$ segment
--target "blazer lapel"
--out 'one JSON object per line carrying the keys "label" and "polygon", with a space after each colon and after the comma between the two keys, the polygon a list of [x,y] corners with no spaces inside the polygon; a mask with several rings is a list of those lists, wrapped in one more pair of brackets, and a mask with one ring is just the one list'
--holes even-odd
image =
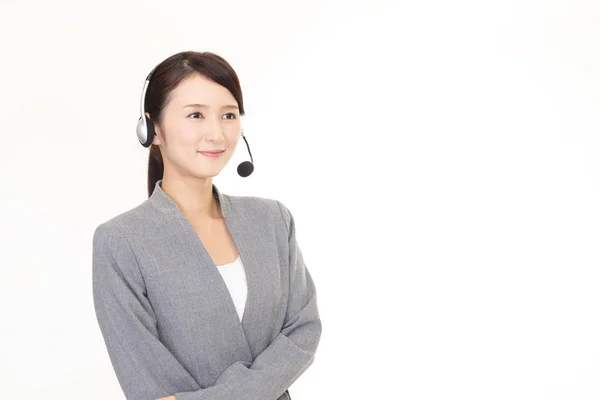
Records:
{"label": "blazer lapel", "polygon": [[269,345],[279,331],[273,332],[273,327],[277,325],[278,317],[282,318],[281,312],[285,312],[280,306],[281,293],[279,264],[277,243],[272,230],[268,224],[268,220],[264,219],[263,209],[254,209],[261,204],[247,198],[236,198],[234,204],[231,197],[221,193],[214,184],[213,191],[221,203],[225,221],[240,254],[247,278],[248,292],[245,309],[241,324],[244,336],[252,353],[253,359]]}
{"label": "blazer lapel", "polygon": [[215,301],[221,302],[223,307],[226,311],[226,315],[222,315],[222,322],[228,329],[227,334],[232,336],[233,342],[240,342],[245,350],[245,358],[252,362],[253,358],[252,352],[253,333],[257,331],[256,324],[260,324],[261,320],[260,311],[269,308],[262,304],[263,298],[259,292],[261,280],[260,264],[254,251],[255,243],[252,238],[252,225],[247,216],[231,207],[230,199],[213,184],[212,189],[214,197],[219,201],[225,222],[234,241],[244,267],[247,281],[248,292],[242,320],[240,321],[230,292],[217,267],[191,224],[183,214],[177,205],[161,188],[162,179],[156,182],[155,188],[149,200],[160,210],[169,214],[174,218],[180,219],[185,230],[182,234],[195,244],[193,250],[197,255],[200,262],[200,266],[210,278],[206,285],[207,295],[215,297]]}
{"label": "blazer lapel", "polygon": [[[260,302],[262,295],[256,291],[260,288],[259,283],[261,278],[258,269],[259,263],[253,251],[255,248],[256,243],[250,243],[251,239],[250,232],[252,226],[247,216],[231,208],[228,197],[221,193],[214,184],[213,189],[219,198],[222,208],[225,221],[230,233],[239,253],[245,271],[247,282],[247,297],[242,319],[240,323],[246,339],[250,348],[252,329],[253,324],[262,320],[258,312],[261,308]],[[231,303],[233,307],[232,299]]]}

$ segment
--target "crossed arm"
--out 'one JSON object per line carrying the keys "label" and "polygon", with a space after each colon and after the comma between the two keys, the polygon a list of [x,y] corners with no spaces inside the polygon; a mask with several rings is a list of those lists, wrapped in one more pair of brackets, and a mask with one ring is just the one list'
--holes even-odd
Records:
{"label": "crossed arm", "polygon": [[96,315],[118,380],[128,400],[227,400],[278,399],[313,362],[321,334],[321,323],[318,312],[315,287],[297,242],[293,216],[285,206],[278,202],[281,211],[288,228],[290,287],[285,322],[282,330],[269,346],[250,363],[239,361],[232,364],[223,371],[212,387],[200,388],[197,382],[158,338],[156,327],[157,319],[145,294],[144,283],[136,260],[126,239],[116,230],[104,224],[99,226],[94,234],[93,247],[93,290]]}

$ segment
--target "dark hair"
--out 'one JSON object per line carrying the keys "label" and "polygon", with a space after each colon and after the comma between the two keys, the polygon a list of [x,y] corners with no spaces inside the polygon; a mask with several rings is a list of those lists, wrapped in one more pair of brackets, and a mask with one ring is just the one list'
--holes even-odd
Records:
{"label": "dark hair", "polygon": [[[223,57],[211,52],[184,51],[173,55],[161,62],[156,68],[152,75],[148,86],[144,105],[145,111],[149,113],[150,118],[155,125],[161,123],[163,110],[170,100],[170,94],[182,80],[194,74],[201,74],[206,78],[228,89],[238,103],[239,115],[245,115],[242,92],[237,74],[231,66]],[[164,171],[164,166],[160,149],[152,144],[150,148],[148,164],[148,197],[150,197],[158,180],[162,179]],[[166,138],[162,138],[164,144]]]}

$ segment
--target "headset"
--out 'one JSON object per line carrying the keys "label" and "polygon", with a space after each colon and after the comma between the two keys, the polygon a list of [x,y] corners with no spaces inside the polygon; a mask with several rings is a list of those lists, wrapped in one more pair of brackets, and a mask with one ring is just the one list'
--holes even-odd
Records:
{"label": "headset", "polygon": [[[154,72],[158,67],[157,64],[147,76],[145,80],[142,92],[140,106],[140,117],[137,124],[136,131],[139,142],[146,148],[150,147],[153,141],[155,133],[155,128],[153,122],[145,114],[145,105],[146,93],[152,76]],[[246,177],[252,174],[254,170],[253,157],[247,140],[242,129],[241,135],[245,142],[251,159],[251,161],[244,161],[238,165],[237,170],[238,174],[242,177]]]}

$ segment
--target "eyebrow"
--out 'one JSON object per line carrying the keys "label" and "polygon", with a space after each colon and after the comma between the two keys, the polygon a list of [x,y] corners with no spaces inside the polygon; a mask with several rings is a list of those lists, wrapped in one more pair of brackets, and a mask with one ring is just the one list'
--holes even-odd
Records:
{"label": "eyebrow", "polygon": [[[187,104],[189,105],[185,105],[184,108],[189,107],[205,108],[209,108],[210,106],[203,104]],[[239,109],[239,107],[235,105],[225,105],[220,108],[226,108]]]}

